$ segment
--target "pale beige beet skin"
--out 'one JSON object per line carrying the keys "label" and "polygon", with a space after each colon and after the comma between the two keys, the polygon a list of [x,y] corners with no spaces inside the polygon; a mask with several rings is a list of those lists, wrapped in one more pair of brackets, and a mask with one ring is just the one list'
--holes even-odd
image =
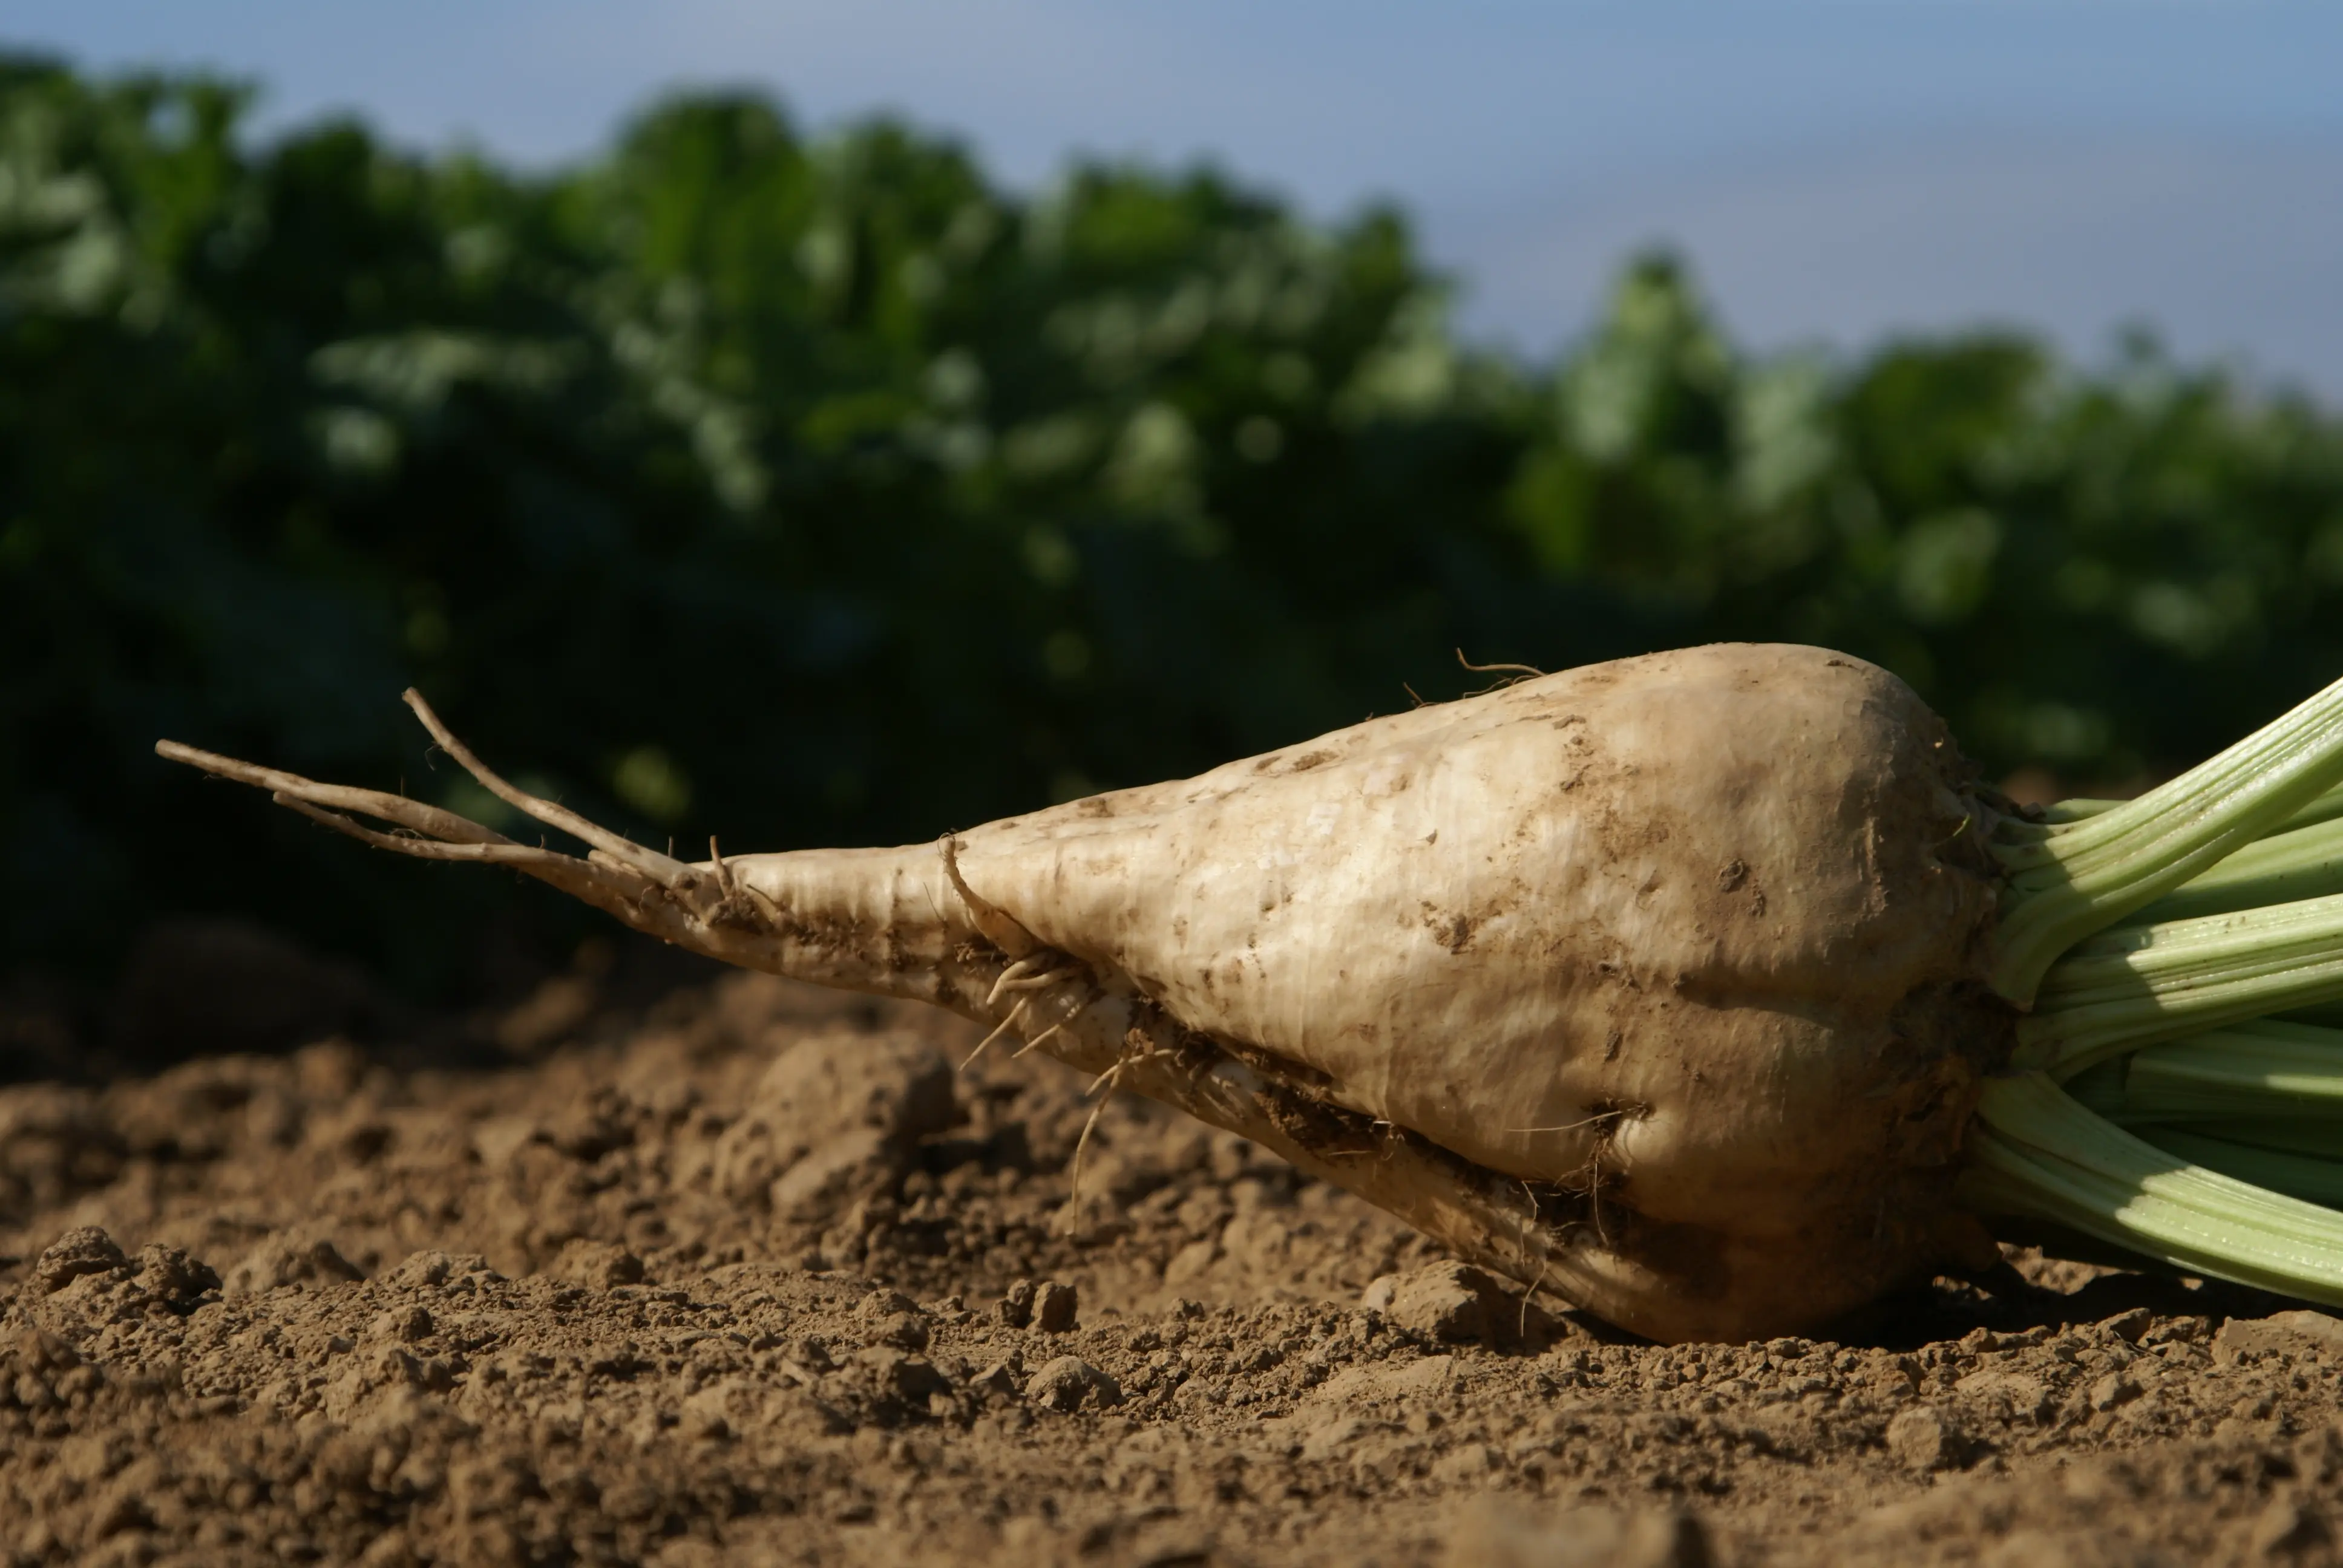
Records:
{"label": "pale beige beet skin", "polygon": [[1182,781],[1111,793],[976,829],[937,846],[739,856],[668,881],[569,860],[522,865],[645,930],[745,966],[940,1003],[1250,1137],[1395,1211],[1463,1252],[1654,1338],[1740,1339],[1811,1328],[1979,1248],[1979,1232],[1951,1206],[1950,1184],[1983,1074],[2008,1053],[2014,1014],[1985,988],[1999,882],[1983,844],[1994,819],[1942,722],[1895,677],[1850,657],[1797,646],[1718,645],[1594,666],[1364,724]]}

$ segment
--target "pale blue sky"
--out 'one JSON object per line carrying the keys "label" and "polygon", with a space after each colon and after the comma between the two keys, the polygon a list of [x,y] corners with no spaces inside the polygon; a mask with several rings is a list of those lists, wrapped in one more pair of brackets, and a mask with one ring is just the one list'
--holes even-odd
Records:
{"label": "pale blue sky", "polygon": [[405,142],[433,146],[464,138],[538,163],[590,152],[625,112],[675,84],[769,85],[815,126],[884,107],[964,136],[1008,179],[1038,182],[1076,150],[1174,162],[1208,156],[1325,214],[1387,195],[1416,214],[1433,254],[1461,275],[1472,329],[1541,351],[1583,329],[1604,278],[1640,243],[1672,239],[1689,254],[1738,337],[1763,347],[1816,339],[1852,348],[1886,333],[1993,321],[2034,325],[2095,356],[2124,321],[2150,320],[2187,356],[2241,355],[2256,372],[2343,397],[2343,6],[2321,0],[1497,0],[1403,5],[1360,0],[405,0],[397,5],[313,0],[13,0],[0,35],[96,66],[202,64],[263,80],[270,125],[353,108]]}

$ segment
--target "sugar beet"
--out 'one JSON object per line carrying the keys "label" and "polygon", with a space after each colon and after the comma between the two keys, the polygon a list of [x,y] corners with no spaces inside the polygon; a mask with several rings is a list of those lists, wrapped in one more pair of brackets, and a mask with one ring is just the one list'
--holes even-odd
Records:
{"label": "sugar beet", "polygon": [[[1952,1205],[1951,1182],[1984,1072],[2007,1056],[2016,1012],[1986,986],[2000,878],[1987,847],[1996,818],[1941,721],[1894,676],[1847,656],[1795,647],[1725,644],[1597,665],[1367,723],[1177,782],[1113,792],[974,829],[935,846],[745,855],[685,867],[505,786],[416,704],[440,739],[499,794],[596,847],[585,861],[518,844],[419,802],[303,780],[166,743],[164,753],[272,789],[284,802],[403,853],[513,863],[666,940],[747,967],[948,1006],[1106,1079],[1239,1131],[1403,1216],[1463,1253],[1654,1338],[1750,1338],[1813,1326],[1981,1247],[1982,1232]],[[398,836],[357,828],[348,810],[391,821]]]}

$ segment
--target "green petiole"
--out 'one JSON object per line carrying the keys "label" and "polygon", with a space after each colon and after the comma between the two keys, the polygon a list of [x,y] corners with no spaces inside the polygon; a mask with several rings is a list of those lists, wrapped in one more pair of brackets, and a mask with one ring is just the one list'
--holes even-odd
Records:
{"label": "green petiole", "polygon": [[2127,917],[2125,924],[2158,923],[2343,893],[2343,820],[2331,820],[2268,835],[2247,845],[2168,894]]}
{"label": "green petiole", "polygon": [[[2111,799],[2077,798],[2062,800],[2043,809],[2042,824],[2054,829],[2097,816],[2129,803],[2126,799]],[[2270,830],[2275,833],[2288,832],[2343,817],[2343,785],[2323,793]]]}
{"label": "green petiole", "polygon": [[2033,1001],[2050,967],[2068,947],[2187,882],[2230,854],[2288,821],[2343,782],[2343,681],[2338,681],[2286,715],[2210,759],[2130,802],[2030,833],[1996,834],[1994,851],[2003,863],[2007,882],[1992,981],[1998,992],[2023,1005]]}
{"label": "green petiole", "polygon": [[2343,1031],[2268,1019],[2257,1020],[2142,1049],[2122,1060],[2105,1061],[2069,1080],[2068,1092],[2090,1110],[2125,1126],[2152,1121],[2198,1121],[2209,1117],[2278,1119],[2331,1117],[2343,1128]]}
{"label": "green petiole", "polygon": [[2192,1163],[2279,1193],[2331,1206],[2343,1205],[2343,1031],[2267,1018],[2153,1046],[2086,1070],[2066,1085],[2070,1097],[2084,1109]]}
{"label": "green petiole", "polygon": [[2035,823],[2003,822],[1993,837],[2006,879],[1995,987],[2026,1008],[2012,1075],[1987,1083],[1961,1193],[1973,1208],[2050,1221],[2186,1270],[2343,1306],[2343,682],[2237,745],[2136,801],[2065,800]]}
{"label": "green petiole", "polygon": [[2066,1079],[2118,1051],[2343,998],[2343,894],[2257,910],[2107,931],[2077,945],[2055,966],[2039,987],[2036,1010],[2019,1024],[2016,1065]]}
{"label": "green petiole", "polygon": [[1980,1211],[2045,1219],[2192,1272],[2343,1306],[2343,1213],[2226,1176],[2127,1132],[2085,1109],[2042,1072],[2026,1072],[1995,1080],[1986,1086],[1961,1190],[1965,1202]]}
{"label": "green petiole", "polygon": [[2195,1128],[2160,1125],[2140,1129],[2137,1135],[2147,1141],[2193,1164],[2274,1192],[2332,1209],[2343,1205],[2343,1165],[2331,1159],[2247,1144],[2207,1134]]}

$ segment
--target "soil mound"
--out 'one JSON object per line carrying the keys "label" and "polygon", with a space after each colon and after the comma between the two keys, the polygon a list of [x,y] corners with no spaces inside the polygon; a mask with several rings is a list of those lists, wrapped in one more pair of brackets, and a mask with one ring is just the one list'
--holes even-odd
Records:
{"label": "soil mound", "polygon": [[1503,1290],[1378,1213],[1235,1141],[1126,1098],[1098,1105],[1055,1063],[992,1056],[960,1070],[976,1037],[955,1020],[736,975],[633,1013],[568,1011],[565,1042],[519,1068],[405,1070],[333,1041],[276,1056],[214,1056],[96,1089],[31,1082],[0,1095],[0,1563],[849,1563],[1640,1564],[2333,1563],[2343,1513],[2343,1322],[2261,1297],[2019,1256],[1994,1281],[1942,1282],[1821,1341],[1653,1348]]}

